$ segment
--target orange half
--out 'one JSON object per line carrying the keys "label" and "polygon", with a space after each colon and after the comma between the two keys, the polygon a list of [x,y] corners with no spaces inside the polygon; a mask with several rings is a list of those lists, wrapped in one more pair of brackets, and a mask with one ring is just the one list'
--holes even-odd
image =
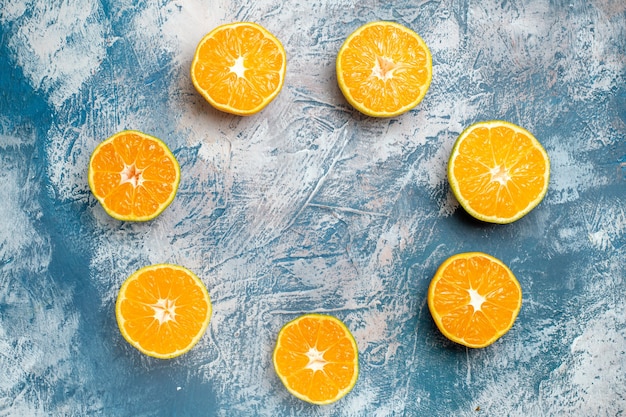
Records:
{"label": "orange half", "polygon": [[432,79],[432,58],[429,49],[421,37],[410,29],[397,23],[384,21],[379,21],[366,24],[357,29],[345,40],[338,53],[336,61],[336,69],[338,85],[346,99],[354,108],[367,115],[375,117],[393,117],[409,111],[422,101],[428,90]]}
{"label": "orange half", "polygon": [[107,213],[118,220],[133,221],[146,221],[156,218],[172,202],[176,194],[180,179],[180,167],[175,157],[164,142],[154,137],[138,131],[126,130],[112,136],[98,145],[92,153],[89,164],[88,180],[91,191]]}
{"label": "orange half", "polygon": [[528,213],[541,202],[547,192],[550,173],[550,163],[548,155],[537,139],[525,129],[509,122],[496,120],[473,124],[461,133],[454,146],[448,164],[448,178],[452,191],[463,208],[472,216],[483,221],[504,224],[516,221]]}
{"label": "orange half", "polygon": [[471,348],[479,348],[489,346],[511,329],[521,308],[522,300],[521,286],[509,268],[501,261],[487,254],[478,252],[469,252],[452,256],[442,263],[431,281],[428,292],[428,305],[432,316],[438,328],[448,339]]}
{"label": "orange half", "polygon": [[273,355],[274,366],[277,374],[289,392],[298,398],[313,404],[328,404],[336,401],[348,394],[356,383],[358,376],[358,351],[356,342],[349,330],[340,320],[332,316],[317,314],[306,314],[286,324],[279,332]]}
{"label": "orange half", "polygon": [[256,23],[240,22],[221,25],[203,37],[196,49],[191,67],[191,79],[198,92],[214,107],[222,111],[242,116],[255,114],[264,108],[275,98],[282,88],[286,70],[286,53],[280,41],[266,29]]}
{"label": "orange half", "polygon": [[182,355],[190,350],[202,337],[209,323],[212,311],[211,301],[207,289],[199,278],[189,270],[181,266],[169,264],[158,264],[142,268],[128,277],[119,290],[116,306],[116,317],[121,334],[131,345],[146,355],[162,359],[167,359]]}

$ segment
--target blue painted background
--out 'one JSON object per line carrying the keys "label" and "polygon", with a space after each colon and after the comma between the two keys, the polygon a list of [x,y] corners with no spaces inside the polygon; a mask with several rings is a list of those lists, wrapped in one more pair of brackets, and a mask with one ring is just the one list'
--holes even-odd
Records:
{"label": "blue painted background", "polygon": [[[616,416],[626,413],[626,3],[617,0],[392,2],[315,0],[310,2],[199,0],[165,2],[0,0],[0,148],[2,195],[0,202],[0,416],[247,416],[251,415],[380,416]],[[471,122],[502,118],[527,128],[542,142],[552,160],[552,177],[546,199],[525,218],[506,226],[484,224],[471,219],[456,203],[446,182],[446,162],[454,140]],[[398,118],[375,120],[355,112],[343,98],[335,82],[334,58],[345,37],[360,25],[373,20],[393,20],[416,30],[433,52],[433,84],[419,107]],[[124,342],[115,324],[114,303],[121,282],[139,267],[158,262],[176,262],[196,272],[208,287],[215,309],[206,335],[190,353],[169,362],[145,357]],[[485,251],[503,260],[514,271],[524,290],[522,313],[509,333],[489,348],[471,351],[448,342],[436,330],[425,303],[427,286],[438,265],[451,254],[473,250]],[[286,83],[280,95],[261,113],[244,119],[212,110],[195,91],[187,74],[198,39],[218,24],[243,20],[257,21],[283,41],[288,58]],[[86,176],[89,155],[100,141],[122,129],[138,129],[164,139],[181,163],[182,179],[176,199],[158,219],[144,224],[121,223],[108,217],[90,194]],[[352,393],[332,406],[314,407],[289,396],[274,373],[270,356],[281,325],[305,312],[325,312],[341,318],[353,332],[360,349],[361,375]]]}

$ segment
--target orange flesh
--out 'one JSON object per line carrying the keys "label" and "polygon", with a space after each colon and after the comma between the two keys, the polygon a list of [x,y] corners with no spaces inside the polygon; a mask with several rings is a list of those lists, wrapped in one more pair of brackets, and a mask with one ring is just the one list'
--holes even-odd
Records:
{"label": "orange flesh", "polygon": [[151,139],[132,132],[117,136],[112,141],[103,144],[94,155],[91,162],[93,189],[94,194],[106,208],[121,216],[140,217],[150,216],[161,209],[164,203],[168,203],[176,189],[179,176],[176,163],[169,154],[164,151],[163,146]]}
{"label": "orange flesh", "polygon": [[352,337],[347,336],[345,330],[336,323],[330,320],[324,320],[305,318],[285,327],[279,338],[279,343],[274,356],[277,371],[284,379],[286,385],[311,401],[321,403],[340,396],[355,383],[356,371],[355,365],[357,352]]}
{"label": "orange flesh", "polygon": [[521,289],[515,279],[506,268],[484,256],[477,255],[458,258],[446,265],[442,266],[443,270],[437,274],[431,285],[429,305],[437,323],[443,332],[453,340],[472,347],[478,347],[490,344],[510,329],[521,307]]}
{"label": "orange flesh", "polygon": [[245,112],[252,112],[266,104],[282,86],[285,61],[281,48],[256,27],[247,25],[231,25],[233,26],[215,31],[203,40],[198,47],[192,70],[192,77],[198,89],[217,105]]}
{"label": "orange flesh", "polygon": [[544,156],[528,136],[506,126],[492,127],[479,127],[468,134],[460,144],[454,162],[453,175],[457,182],[461,199],[474,211],[488,217],[510,218],[525,210],[545,193],[546,181],[546,173],[549,169]]}
{"label": "orange flesh", "polygon": [[366,28],[350,40],[348,46],[340,57],[340,65],[343,71],[343,81],[353,100],[366,108],[376,112],[387,113],[395,113],[405,108],[414,106],[425,95],[430,83],[430,55],[421,43],[411,35],[393,26],[375,25]]}
{"label": "orange flesh", "polygon": [[187,349],[190,344],[195,343],[209,313],[210,306],[206,303],[203,291],[191,277],[183,271],[170,268],[147,270],[128,283],[119,302],[119,311],[123,320],[121,324],[128,338],[140,346],[143,350],[155,353],[159,355],[167,355]]}

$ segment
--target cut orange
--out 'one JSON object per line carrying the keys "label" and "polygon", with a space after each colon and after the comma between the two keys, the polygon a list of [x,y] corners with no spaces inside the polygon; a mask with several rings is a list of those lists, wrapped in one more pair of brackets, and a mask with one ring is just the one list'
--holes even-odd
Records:
{"label": "cut orange", "polygon": [[338,84],[347,101],[355,108],[364,114],[375,117],[393,117],[409,111],[422,101],[429,88],[432,78],[432,57],[427,45],[417,33],[399,24],[393,22],[379,21],[363,25],[350,35],[340,48],[336,61],[336,69]]}
{"label": "cut orange", "polygon": [[191,79],[198,92],[214,107],[222,111],[238,115],[250,115],[259,112],[275,98],[283,86],[286,69],[286,53],[280,41],[263,27],[255,23],[239,22],[219,26],[203,37],[197,47],[191,67]]}
{"label": "cut orange", "polygon": [[522,291],[519,283],[509,268],[499,260],[487,254],[478,252],[456,254],[447,259],[438,269],[430,284],[428,292],[428,305],[432,316],[438,328],[448,339],[471,348],[485,347],[493,343],[510,330],[521,308],[522,300]]}
{"label": "cut orange", "polygon": [[276,372],[288,391],[298,398],[313,404],[327,404],[337,401],[351,391],[356,383],[358,376],[358,352],[357,345],[348,328],[339,320],[332,316],[317,314],[306,314],[286,324],[279,332],[273,355],[273,361]]}
{"label": "cut orange", "polygon": [[133,346],[144,354],[161,359],[173,358],[189,351],[203,335],[209,323],[212,311],[211,301],[206,288],[200,279],[192,272],[181,266],[169,264],[158,264],[142,268],[130,275],[120,288],[116,304],[116,317],[121,334]]}
{"label": "cut orange", "polygon": [[88,180],[91,191],[107,213],[116,219],[128,221],[146,221],[155,218],[172,202],[176,194],[180,179],[180,168],[176,159],[165,143],[156,138],[141,132],[128,130],[120,132],[100,143],[91,155],[88,172]]}
{"label": "cut orange", "polygon": [[548,155],[537,139],[528,131],[509,122],[496,120],[473,124],[461,133],[454,146],[448,163],[448,178],[452,191],[463,208],[472,216],[483,221],[503,224],[512,222],[524,216],[540,203],[547,191],[550,173],[550,163]]}

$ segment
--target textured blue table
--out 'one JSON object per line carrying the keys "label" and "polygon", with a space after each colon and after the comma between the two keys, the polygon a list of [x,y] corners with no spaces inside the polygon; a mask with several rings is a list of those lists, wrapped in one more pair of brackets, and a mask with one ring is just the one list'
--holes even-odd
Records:
{"label": "textured blue table", "polygon": [[[235,2],[200,0],[160,2],[0,0],[0,410],[0,416],[247,416],[251,415],[380,416],[615,416],[626,414],[626,6],[623,0],[393,2],[340,0]],[[453,142],[465,126],[486,119],[505,119],[529,129],[543,143],[552,160],[552,177],[546,199],[525,218],[501,227],[471,220],[456,203],[446,182],[446,164]],[[334,63],[337,50],[350,31],[371,20],[394,20],[419,32],[433,51],[434,79],[427,96],[415,110],[397,118],[377,120],[361,116],[347,105],[335,82]],[[206,282],[215,307],[207,333],[190,353],[168,362],[145,357],[122,340],[115,321],[114,303],[121,282],[141,265],[170,261],[190,268]],[[451,254],[474,249],[502,258],[516,274],[524,290],[522,311],[510,332],[486,350],[469,350],[450,343],[437,332],[425,303],[427,286],[438,265]],[[243,119],[215,111],[194,90],[187,74],[198,39],[218,24],[242,20],[260,22],[283,42],[288,55],[287,78],[281,94],[260,114]],[[137,129],[161,137],[181,162],[182,182],[175,201],[157,220],[142,224],[121,223],[108,217],[90,194],[86,178],[88,158],[97,143],[121,129]],[[352,393],[333,405],[316,408],[289,396],[272,369],[271,356],[276,334],[284,323],[304,312],[326,312],[346,321],[360,348],[361,375]]]}

